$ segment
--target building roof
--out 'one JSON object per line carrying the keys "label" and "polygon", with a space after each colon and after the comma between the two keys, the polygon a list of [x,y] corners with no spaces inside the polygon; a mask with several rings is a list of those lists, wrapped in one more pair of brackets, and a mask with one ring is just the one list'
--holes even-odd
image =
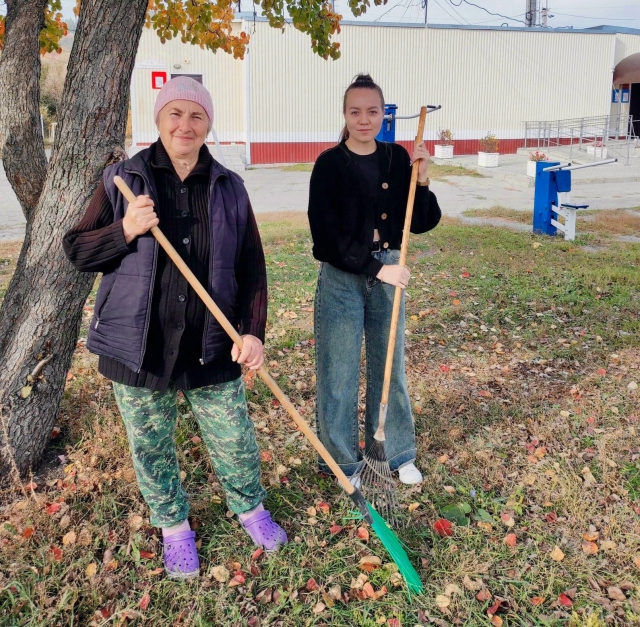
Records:
{"label": "building roof", "polygon": [[[559,28],[497,26],[487,25],[441,24],[431,23],[427,24],[415,22],[390,22],[355,20],[343,19],[340,25],[379,27],[408,28],[450,29],[463,30],[515,31],[529,32],[574,33],[601,34],[627,34],[640,35],[640,29],[629,28],[609,25],[603,25],[578,29],[565,27]],[[255,15],[250,12],[241,12],[234,15],[238,19],[244,19],[248,21],[264,22],[268,21],[266,17]],[[290,19],[286,18],[286,22],[291,23]]]}

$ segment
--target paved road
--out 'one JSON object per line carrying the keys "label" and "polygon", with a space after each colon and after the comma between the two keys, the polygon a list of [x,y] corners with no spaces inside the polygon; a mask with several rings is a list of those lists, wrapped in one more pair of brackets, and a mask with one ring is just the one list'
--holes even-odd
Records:
{"label": "paved road", "polygon": [[[456,176],[433,182],[432,189],[437,196],[444,215],[458,217],[467,209],[501,207],[531,211],[533,205],[534,189],[525,175],[526,167],[526,157],[521,155],[503,155],[500,168],[482,171],[486,178],[460,177]],[[576,172],[572,200],[589,204],[592,208],[601,210],[636,207],[640,205],[640,164],[629,167],[619,165],[596,168]],[[255,213],[298,211],[306,211],[308,198],[309,172],[289,172],[278,168],[260,167],[240,173],[247,186]],[[7,181],[0,160],[0,240],[20,239],[24,233],[25,221],[18,202]],[[455,161],[467,167],[474,167],[475,157],[461,157]]]}

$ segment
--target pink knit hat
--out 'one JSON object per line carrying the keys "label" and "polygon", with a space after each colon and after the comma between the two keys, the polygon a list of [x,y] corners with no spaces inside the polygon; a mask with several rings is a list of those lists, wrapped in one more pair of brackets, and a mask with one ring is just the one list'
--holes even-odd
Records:
{"label": "pink knit hat", "polygon": [[197,103],[204,109],[209,119],[211,125],[213,122],[213,105],[211,96],[207,89],[199,82],[187,76],[178,76],[166,82],[160,91],[157,98],[154,109],[154,119],[157,123],[160,111],[169,103],[176,100],[185,100]]}

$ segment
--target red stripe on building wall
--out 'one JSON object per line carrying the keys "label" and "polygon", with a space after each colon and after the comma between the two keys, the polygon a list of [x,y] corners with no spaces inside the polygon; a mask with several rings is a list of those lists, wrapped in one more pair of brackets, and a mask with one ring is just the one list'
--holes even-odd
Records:
{"label": "red stripe on building wall", "polygon": [[[323,151],[335,145],[331,142],[295,142],[267,143],[253,142],[251,146],[251,164],[302,163],[314,162]],[[479,140],[460,140],[454,142],[454,153],[459,156],[476,154],[479,150]],[[524,139],[501,139],[499,149],[500,154],[515,154],[519,148],[524,146]],[[413,146],[413,141],[398,141],[411,153]],[[434,154],[436,141],[427,141],[426,145],[429,151]]]}

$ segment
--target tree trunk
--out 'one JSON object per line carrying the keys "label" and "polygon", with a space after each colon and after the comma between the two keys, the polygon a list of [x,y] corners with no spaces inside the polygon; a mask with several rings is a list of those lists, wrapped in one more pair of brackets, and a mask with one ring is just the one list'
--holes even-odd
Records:
{"label": "tree trunk", "polygon": [[8,0],[7,7],[5,46],[0,61],[0,83],[3,87],[0,99],[0,128],[4,134],[2,149],[4,167],[27,220],[37,204],[44,184],[47,167],[39,109],[41,64],[39,46],[39,34],[44,24],[44,10],[48,0]]}
{"label": "tree trunk", "polygon": [[[29,217],[22,251],[0,312],[0,416],[9,441],[0,428],[0,477],[7,476],[12,456],[22,474],[36,465],[47,443],[55,421],[79,330],[83,306],[95,278],[94,274],[78,274],[65,258],[62,247],[63,234],[81,218],[109,157],[123,144],[128,106],[130,81],[148,0],[83,0],[74,43],[69,63],[56,139],[39,202]],[[23,60],[16,72],[2,77],[10,92],[19,89],[32,71],[28,64],[34,62],[29,52],[33,43],[22,37],[18,43],[8,30],[4,55],[19,56]],[[30,164],[22,162],[14,177],[31,176]],[[42,359],[49,359],[32,382],[29,376]],[[10,41],[23,49],[9,50]],[[13,28],[18,22],[16,18],[7,28]],[[17,180],[9,178],[15,190]],[[32,31],[37,45],[37,30]]]}

